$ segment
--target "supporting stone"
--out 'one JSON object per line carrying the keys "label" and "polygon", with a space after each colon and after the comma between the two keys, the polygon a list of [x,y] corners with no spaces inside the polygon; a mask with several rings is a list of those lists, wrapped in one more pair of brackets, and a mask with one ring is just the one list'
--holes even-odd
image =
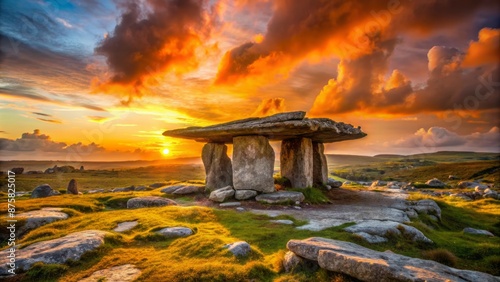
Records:
{"label": "supporting stone", "polygon": [[296,138],[292,139],[287,139],[282,141],[281,147],[280,162],[281,176],[290,180],[292,187],[299,188],[311,187],[313,184],[313,159],[312,140],[308,138]]}
{"label": "supporting stone", "polygon": [[313,166],[313,183],[316,184],[326,185],[328,181],[328,169],[326,157],[324,153],[324,147],[323,143],[317,142],[312,142]]}
{"label": "supporting stone", "polygon": [[260,136],[239,136],[233,138],[233,186],[235,190],[253,190],[265,193],[275,192],[273,175],[275,155],[273,150],[269,143],[268,137]]}
{"label": "supporting stone", "polygon": [[227,155],[227,145],[220,143],[208,143],[203,146],[202,152],[202,160],[205,167],[206,177],[206,189],[212,191],[216,189],[228,186],[232,186],[232,168],[231,159]]}

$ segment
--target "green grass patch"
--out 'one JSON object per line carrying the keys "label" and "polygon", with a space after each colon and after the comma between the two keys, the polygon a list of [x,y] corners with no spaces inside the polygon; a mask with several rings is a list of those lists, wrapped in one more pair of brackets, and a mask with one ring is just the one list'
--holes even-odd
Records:
{"label": "green grass patch", "polygon": [[321,189],[310,187],[306,187],[308,188],[298,188],[288,189],[289,191],[293,191],[300,192],[304,194],[305,198],[304,202],[306,203],[313,204],[324,204],[331,203],[327,196],[324,193]]}

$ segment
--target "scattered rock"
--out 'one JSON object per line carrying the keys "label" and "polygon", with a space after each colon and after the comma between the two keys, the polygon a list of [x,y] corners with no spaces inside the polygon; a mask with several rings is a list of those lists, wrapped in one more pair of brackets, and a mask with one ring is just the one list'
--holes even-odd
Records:
{"label": "scattered rock", "polygon": [[[104,238],[108,233],[104,231],[94,230],[89,230],[73,233],[72,233],[61,238],[34,243],[24,248],[16,253],[16,267],[18,271],[22,269],[27,271],[35,262],[42,262],[46,264],[63,264],[69,260],[78,261],[83,254],[89,251],[96,249],[104,243]],[[0,252],[0,276],[4,275],[8,275],[8,248]]]}
{"label": "scattered rock", "polygon": [[459,178],[457,176],[453,175],[449,175],[448,178],[450,180],[458,180]]}
{"label": "scattered rock", "polygon": [[191,228],[183,227],[167,227],[169,228],[164,228],[158,231],[155,232],[169,238],[173,238],[186,237],[191,235],[194,234],[193,230],[189,229]]}
{"label": "scattered rock", "polygon": [[437,178],[433,178],[433,179],[427,181],[426,184],[431,187],[438,188],[443,188],[445,187],[445,183],[444,183],[438,179]]}
{"label": "scattered rock", "polygon": [[230,207],[241,206],[241,203],[239,202],[225,202],[227,203],[222,203],[218,205],[221,207]]}
{"label": "scattered rock", "polygon": [[459,182],[459,183],[457,187],[460,188],[472,188],[476,187],[479,183],[476,182],[463,181]]}
{"label": "scattered rock", "polygon": [[420,214],[436,215],[440,220],[441,218],[441,210],[440,208],[435,201],[428,199],[424,199],[426,200],[422,200],[412,203],[411,208],[412,208]]}
{"label": "scattered rock", "polygon": [[289,273],[290,272],[291,272],[299,266],[303,261],[303,259],[294,253],[290,251],[288,251],[285,255],[283,261],[283,265],[285,272]]}
{"label": "scattered rock", "polygon": [[236,190],[235,193],[235,199],[240,200],[245,200],[250,199],[254,197],[258,194],[258,192],[253,190]]}
{"label": "scattered rock", "polygon": [[270,222],[279,224],[292,225],[295,223],[291,220],[270,220]]}
{"label": "scattered rock", "polygon": [[463,229],[463,232],[469,234],[479,235],[494,236],[494,234],[486,230],[475,229],[470,227],[467,227]]}
{"label": "scattered rock", "polygon": [[336,179],[328,178],[327,186],[328,185],[332,187],[330,188],[339,188],[341,187],[343,183],[340,181],[334,180]]}
{"label": "scattered rock", "polygon": [[408,216],[410,219],[414,219],[418,218],[418,214],[414,209],[410,209],[404,212],[408,215]]}
{"label": "scattered rock", "polygon": [[27,231],[32,230],[44,225],[51,223],[55,221],[67,219],[68,215],[60,211],[62,209],[54,208],[55,209],[49,208],[42,208],[44,209],[20,213],[15,216],[18,218],[22,218],[26,219],[26,223],[18,229],[18,234],[21,235],[26,233]]}
{"label": "scattered rock", "polygon": [[256,197],[256,201],[269,204],[278,204],[295,203],[296,201],[300,202],[304,201],[305,197],[304,196],[301,192],[287,191],[280,191],[278,192],[266,194],[261,194]]}
{"label": "scattered rock", "polygon": [[223,202],[233,197],[235,193],[234,189],[230,186],[229,186],[215,190],[214,191],[210,193],[209,199],[216,202]]}
{"label": "scattered rock", "polygon": [[130,264],[124,264],[126,265],[121,265],[97,271],[93,273],[88,277],[80,280],[77,282],[98,282],[102,281],[109,282],[129,282],[134,281],[140,276],[142,272],[134,265]]}
{"label": "scattered rock", "polygon": [[135,190],[135,186],[133,185],[131,186],[119,188],[115,188],[110,191],[112,192],[126,192],[133,191]]}
{"label": "scattered rock", "polygon": [[22,167],[15,167],[17,168],[12,168],[10,171],[14,173],[15,175],[19,175],[23,173],[24,172],[24,168]]}
{"label": "scattered rock", "polygon": [[461,199],[465,201],[472,201],[472,198],[461,193],[453,193],[455,194],[451,194],[450,197]]}
{"label": "scattered rock", "polygon": [[135,187],[134,191],[148,191],[152,189],[153,188],[149,188],[143,185],[142,185]]}
{"label": "scattered rock", "polygon": [[250,252],[251,251],[251,247],[247,242],[243,241],[239,241],[234,243],[225,245],[224,248],[226,248],[234,255],[238,257],[243,257],[247,256]]}
{"label": "scattered rock", "polygon": [[[361,236],[366,239],[364,234],[358,234],[361,232],[380,237],[387,237],[387,234],[390,233],[399,236],[404,235],[409,237],[413,241],[419,241],[427,243],[432,243],[432,241],[425,236],[422,232],[415,228],[398,222],[392,221],[367,220],[348,227],[343,229],[348,232],[357,234]],[[380,241],[380,238],[375,238],[367,237],[376,241]]]}
{"label": "scattered rock", "polygon": [[388,240],[387,238],[376,235],[374,235],[364,232],[357,232],[353,234],[355,234],[361,237],[369,243],[375,244],[380,243],[387,242]]}
{"label": "scattered rock", "polygon": [[189,185],[183,186],[175,190],[172,194],[181,195],[197,193],[202,192],[205,187],[204,185],[198,185],[193,184]]}
{"label": "scattered rock", "polygon": [[99,193],[103,193],[107,191],[104,189],[95,189],[93,190],[88,190],[87,193],[90,194]]}
{"label": "scattered rock", "polygon": [[177,185],[173,185],[165,187],[160,190],[160,192],[168,194],[172,194],[177,190],[183,187],[185,187],[186,184],[175,184]]}
{"label": "scattered rock", "polygon": [[236,210],[241,212],[246,210],[244,209],[246,208],[241,207],[237,207]]}
{"label": "scattered rock", "polygon": [[413,258],[387,252],[379,252],[358,245],[353,243],[317,237],[313,237],[305,240],[290,240],[287,244],[287,248],[298,256],[313,261],[317,261],[320,267],[330,271],[346,274],[362,281],[370,282],[389,281],[459,281],[464,282],[469,281],[498,282],[498,279],[491,275],[475,271],[461,270],[449,267],[434,261]]}
{"label": "scattered rock", "polygon": [[113,229],[113,231],[118,232],[123,232],[128,231],[132,229],[136,226],[138,225],[138,221],[126,221],[128,222],[124,222],[118,223],[117,227]]}
{"label": "scattered rock", "polygon": [[480,193],[484,193],[485,190],[489,188],[488,186],[480,184],[479,184],[475,186],[474,189],[475,191]]}
{"label": "scattered rock", "polygon": [[205,181],[208,191],[212,191],[220,188],[233,185],[233,175],[231,159],[227,155],[227,146],[222,143],[208,143],[203,146],[202,152],[202,160],[205,168],[206,176],[206,181]]}
{"label": "scattered rock", "polygon": [[149,185],[149,187],[154,188],[159,188],[167,185],[169,183],[159,182],[158,183],[154,183]]}
{"label": "scattered rock", "polygon": [[174,201],[170,199],[160,197],[152,196],[148,196],[146,197],[138,197],[130,199],[127,202],[127,208],[131,209],[135,208],[156,207],[172,205],[176,205],[178,204]]}
{"label": "scattered rock", "polygon": [[31,198],[40,198],[47,197],[55,195],[58,195],[59,193],[51,188],[50,185],[46,184],[45,184],[37,186],[31,193]]}
{"label": "scattered rock", "polygon": [[75,179],[71,179],[68,185],[67,190],[67,194],[69,194],[78,195],[79,193],[76,180]]}
{"label": "scattered rock", "polygon": [[386,186],[387,184],[387,182],[385,181],[377,180],[373,182],[372,182],[371,186],[373,187],[377,187]]}

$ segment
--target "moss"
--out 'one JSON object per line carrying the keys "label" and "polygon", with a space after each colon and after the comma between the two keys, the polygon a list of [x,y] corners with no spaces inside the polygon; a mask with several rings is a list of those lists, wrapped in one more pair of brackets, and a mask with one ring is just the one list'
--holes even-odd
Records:
{"label": "moss", "polygon": [[26,273],[26,281],[57,281],[57,278],[64,274],[69,268],[67,265],[55,264],[45,264],[40,262],[36,262]]}
{"label": "moss", "polygon": [[289,189],[290,191],[294,191],[303,193],[305,197],[304,203],[314,204],[324,204],[331,203],[327,196],[325,195],[323,191],[317,188],[309,187],[305,188],[299,188]]}

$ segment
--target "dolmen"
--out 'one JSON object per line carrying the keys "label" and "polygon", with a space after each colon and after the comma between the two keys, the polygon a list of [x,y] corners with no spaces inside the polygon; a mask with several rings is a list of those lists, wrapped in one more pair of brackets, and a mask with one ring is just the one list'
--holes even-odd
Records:
{"label": "dolmen", "polygon": [[[367,136],[360,128],[326,118],[305,118],[306,112],[299,111],[278,114],[262,118],[250,118],[204,127],[191,127],[165,131],[164,136],[188,139],[206,143],[203,148],[201,157],[205,168],[206,176],[206,187],[210,192],[224,187],[231,186],[237,191],[242,190],[252,190],[261,193],[275,193],[273,174],[274,170],[275,152],[268,141],[281,141],[280,166],[281,176],[290,180],[292,187],[299,188],[311,187],[315,184],[326,184],[328,180],[327,162],[324,152],[324,143],[329,143],[357,139]],[[227,156],[227,144],[233,144],[233,155],[232,160]]]}

